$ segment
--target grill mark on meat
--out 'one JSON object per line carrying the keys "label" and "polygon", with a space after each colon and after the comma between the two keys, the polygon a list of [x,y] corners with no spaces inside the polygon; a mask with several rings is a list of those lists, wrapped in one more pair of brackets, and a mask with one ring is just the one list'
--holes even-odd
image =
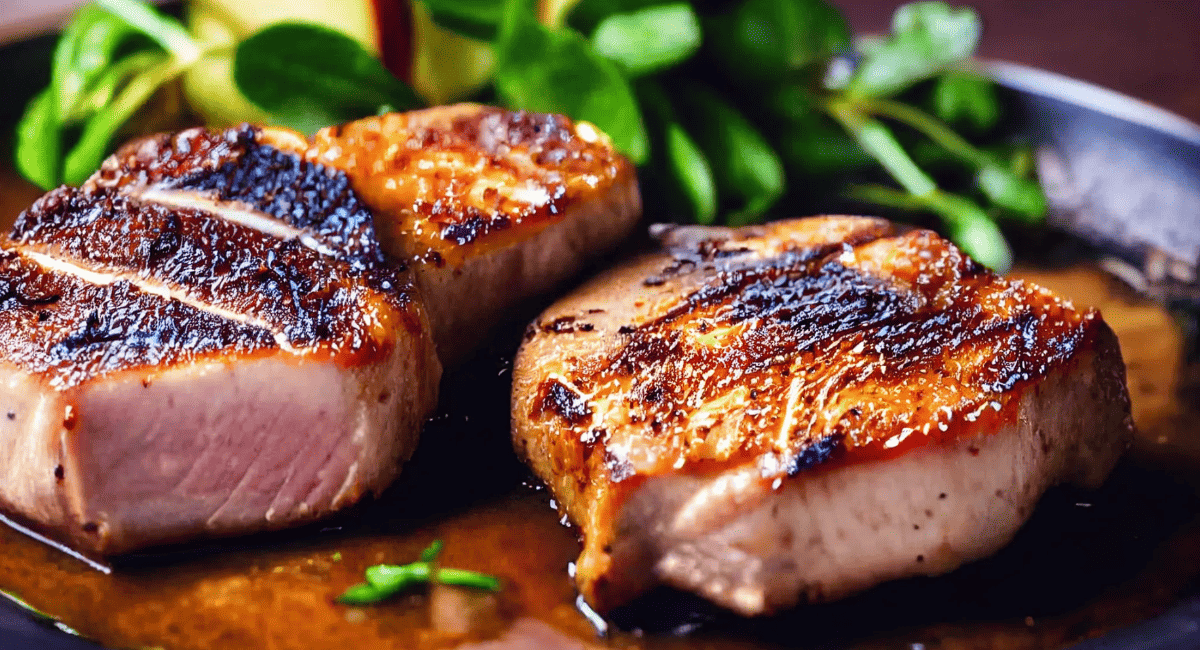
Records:
{"label": "grill mark on meat", "polygon": [[[7,359],[30,373],[46,375],[51,386],[67,388],[91,378],[126,368],[163,368],[233,351],[246,354],[274,349],[277,343],[268,331],[209,314],[179,302],[144,293],[128,282],[118,281],[108,284],[93,284],[74,276],[50,270],[12,251],[0,252],[0,295],[8,296],[0,302],[0,343],[7,352]],[[59,299],[32,309],[15,296],[14,285],[40,295],[54,294]]]}
{"label": "grill mark on meat", "polygon": [[127,145],[103,166],[96,180],[84,188],[111,187],[129,194],[140,194],[172,202],[185,202],[188,194],[199,195],[232,206],[245,206],[308,234],[326,250],[333,251],[362,267],[380,263],[385,259],[376,239],[371,213],[351,187],[350,179],[341,171],[300,157],[306,144],[301,135],[277,129],[264,130],[247,124],[222,131],[190,129],[171,136],[163,134]]}
{"label": "grill mark on meat", "polygon": [[13,231],[15,241],[45,254],[62,257],[133,282],[147,289],[231,318],[263,324],[281,335],[288,347],[295,349],[327,345],[350,361],[378,356],[376,323],[361,312],[389,307],[402,316],[399,324],[413,333],[420,327],[407,278],[397,268],[384,264],[363,268],[316,253],[294,239],[283,240],[205,212],[150,204],[103,189],[89,193],[62,187],[44,197],[20,217]]}
{"label": "grill mark on meat", "polygon": [[[663,447],[651,457],[726,462],[758,459],[764,477],[792,474],[822,462],[886,457],[920,445],[927,439],[949,440],[979,420],[1003,421],[1014,385],[1045,375],[1095,336],[1094,314],[1077,314],[1070,305],[1018,283],[1006,283],[932,234],[921,231],[883,240],[879,232],[868,232],[845,243],[785,247],[768,256],[750,255],[738,241],[704,240],[671,251],[675,260],[661,274],[669,276],[682,258],[706,280],[660,317],[620,328],[625,343],[600,363],[585,363],[571,381],[589,393],[592,404],[622,399],[631,421],[649,424],[645,437]],[[710,427],[693,425],[705,405],[722,403],[721,411],[746,409],[732,444],[727,436],[718,452],[707,443]],[[942,387],[926,408],[896,411],[881,397],[890,385],[920,393],[940,383]],[[882,276],[872,270],[872,244],[901,249],[920,263]],[[553,413],[575,428],[584,420],[569,400],[560,402],[545,391],[538,410]],[[961,350],[981,351],[987,359],[967,364],[968,376],[943,377],[948,355]],[[611,472],[628,473],[622,446],[612,454]],[[620,431],[620,423],[587,422]],[[644,465],[637,470],[653,474],[663,469]]]}
{"label": "grill mark on meat", "polygon": [[240,204],[215,200],[186,192],[152,189],[131,195],[144,202],[170,207],[207,212],[235,224],[256,230],[277,239],[298,241],[306,247],[322,255],[329,257],[338,257],[339,253],[331,249],[303,230],[244,206]]}
{"label": "grill mark on meat", "polygon": [[[225,319],[270,332],[278,346],[288,351],[295,351],[284,334],[275,330],[270,323],[245,314],[231,311],[195,300],[185,294],[173,291],[165,287],[140,281],[136,278],[95,272],[32,250],[23,250],[19,254],[47,270],[75,277],[84,282],[98,286],[105,286],[123,282],[144,293],[160,297],[168,301],[177,301],[197,310]],[[38,320],[43,320],[40,312]]]}

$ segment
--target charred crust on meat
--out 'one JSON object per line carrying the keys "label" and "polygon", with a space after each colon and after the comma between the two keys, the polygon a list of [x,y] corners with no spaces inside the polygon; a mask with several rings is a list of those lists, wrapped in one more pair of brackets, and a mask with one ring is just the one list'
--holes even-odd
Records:
{"label": "charred crust on meat", "polygon": [[835,433],[818,440],[804,448],[794,459],[787,469],[787,475],[793,476],[803,471],[814,467],[829,460],[841,446],[844,438],[844,434]]}
{"label": "charred crust on meat", "polygon": [[[351,186],[350,180],[343,171],[303,159],[300,152],[284,151],[262,141],[262,132],[259,128],[244,124],[224,131],[190,129],[171,136],[156,136],[125,147],[103,166],[96,180],[84,187],[88,190],[114,188],[126,193],[135,193],[141,186],[169,190],[195,192],[221,201],[244,205],[309,232],[361,265],[383,262],[383,254],[377,242],[371,213]],[[166,238],[161,245],[169,247],[171,240]]]}
{"label": "charred crust on meat", "polygon": [[578,321],[576,317],[572,316],[564,316],[555,319],[547,323],[541,323],[539,329],[543,332],[557,334],[579,332],[589,332],[594,331],[595,326],[590,323]]}
{"label": "charred crust on meat", "polygon": [[317,346],[334,336],[368,345],[371,324],[361,317],[360,304],[371,290],[404,317],[403,325],[413,331],[420,326],[412,307],[412,287],[400,268],[382,261],[366,266],[352,258],[326,256],[293,239],[282,239],[198,210],[147,203],[104,187],[86,191],[63,187],[48,194],[20,216],[11,236],[16,242],[55,256],[78,261],[101,272],[142,276],[175,287],[197,300],[240,313],[252,313],[282,332],[293,347]]}
{"label": "charred crust on meat", "polygon": [[63,465],[57,464],[54,470],[54,475],[57,481],[62,481],[65,477],[65,470]]}
{"label": "charred crust on meat", "polygon": [[[93,285],[72,276],[48,271],[21,256],[11,255],[0,261],[0,286],[17,284],[35,292],[52,292],[61,298],[39,310],[31,309],[14,297],[0,302],[0,343],[7,352],[7,359],[28,371],[48,374],[54,384],[68,387],[116,370],[166,366],[225,351],[249,353],[278,347],[272,335],[263,329],[238,323],[156,295],[147,294],[122,281],[106,285]],[[49,313],[48,319],[40,316],[39,312]]]}
{"label": "charred crust on meat", "polygon": [[[581,137],[578,125],[563,116],[478,106],[450,110],[387,115],[358,121],[335,130],[324,130],[317,133],[309,157],[327,161],[330,166],[346,168],[359,192],[379,208],[408,215],[420,226],[421,239],[430,252],[442,251],[457,259],[456,249],[482,243],[522,226],[538,227],[559,221],[583,197],[634,173],[631,165],[605,140]],[[473,169],[472,175],[520,190],[520,194],[497,191],[497,183],[465,183],[459,167]]]}
{"label": "charred crust on meat", "polygon": [[572,425],[579,424],[591,416],[592,410],[585,399],[573,390],[556,379],[551,379],[542,383],[540,391],[540,398],[537,403],[537,414],[549,412],[556,415]]}
{"label": "charred crust on meat", "polygon": [[[852,220],[855,226],[828,243],[800,244],[786,238],[753,242],[746,237],[707,238],[671,247],[669,268],[696,269],[688,290],[643,323],[621,325],[615,332],[622,337],[600,357],[583,361],[569,380],[586,389],[593,404],[613,397],[624,401],[631,433],[665,446],[662,455],[682,454],[686,460],[738,463],[771,457],[762,467],[764,475],[790,475],[813,466],[889,457],[932,441],[954,441],[961,431],[996,427],[1015,416],[1015,391],[1069,361],[1079,350],[1096,346],[1103,323],[1044,291],[998,277],[931,232],[915,230],[896,236],[883,221]],[[969,374],[944,382],[947,358],[962,349],[987,350],[987,361],[969,367]],[[864,383],[883,391],[903,386],[927,408],[897,412],[875,393],[861,393]],[[710,456],[706,436],[721,430],[721,456]],[[937,381],[937,391],[924,393],[930,377]],[[626,282],[642,284],[646,275],[633,275]],[[613,473],[624,475],[627,463]]]}

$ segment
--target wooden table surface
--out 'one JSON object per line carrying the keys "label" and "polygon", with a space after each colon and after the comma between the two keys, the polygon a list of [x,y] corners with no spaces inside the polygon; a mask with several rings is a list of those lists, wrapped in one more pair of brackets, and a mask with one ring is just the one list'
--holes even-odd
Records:
{"label": "wooden table surface", "polygon": [[[1030,65],[1096,83],[1158,105],[1200,124],[1200,0],[978,0],[953,3],[974,5],[985,22],[979,55]],[[832,0],[848,18],[855,32],[886,32],[893,9],[901,3],[893,0]]]}

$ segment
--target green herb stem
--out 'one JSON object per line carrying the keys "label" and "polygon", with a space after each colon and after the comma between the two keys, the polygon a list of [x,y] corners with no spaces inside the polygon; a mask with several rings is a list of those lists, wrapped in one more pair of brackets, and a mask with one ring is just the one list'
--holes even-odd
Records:
{"label": "green herb stem", "polygon": [[972,201],[964,197],[940,190],[935,190],[924,195],[917,196],[879,185],[858,185],[849,187],[846,193],[849,198],[904,210],[928,210],[938,215],[953,240],[974,259],[999,272],[1006,272],[1012,266],[1012,252],[996,224]]}
{"label": "green herb stem", "polygon": [[500,591],[501,583],[498,577],[478,572],[461,569],[447,568],[439,568],[435,574],[434,581],[443,585],[461,586],[496,592]]}
{"label": "green herb stem", "polygon": [[67,156],[63,170],[63,179],[70,184],[78,184],[97,168],[105,153],[109,142],[119,127],[129,119],[141,106],[145,104],[157,89],[186,70],[187,64],[173,57],[133,77],[112,103],[107,105],[88,121],[78,143]]}
{"label": "green herb stem", "polygon": [[889,99],[862,100],[858,105],[862,110],[870,114],[895,120],[913,128],[922,133],[952,154],[966,162],[980,168],[998,164],[989,155],[973,146],[944,123],[913,106]]}
{"label": "green herb stem", "polygon": [[204,51],[180,24],[164,17],[145,3],[134,0],[96,0],[97,4],[117,16],[149,37],[177,58],[186,67],[200,58]]}
{"label": "green herb stem", "polygon": [[497,577],[469,570],[437,567],[435,561],[444,546],[441,540],[436,540],[420,554],[422,560],[404,565],[379,564],[368,567],[365,571],[366,582],[352,586],[336,599],[343,604],[366,604],[378,602],[409,588],[434,582],[446,585],[467,587],[495,592],[500,590],[501,582]]}
{"label": "green herb stem", "polygon": [[824,107],[828,113],[844,127],[866,152],[874,158],[912,195],[921,196],[935,191],[937,187],[933,180],[920,169],[886,126],[862,112],[855,104],[845,100],[838,100],[825,103]]}

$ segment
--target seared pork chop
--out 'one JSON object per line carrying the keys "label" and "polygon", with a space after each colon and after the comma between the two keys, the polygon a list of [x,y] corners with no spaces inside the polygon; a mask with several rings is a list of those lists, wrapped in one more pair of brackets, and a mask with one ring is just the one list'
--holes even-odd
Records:
{"label": "seared pork chop", "polygon": [[554,115],[510,111],[471,103],[364,119],[319,131],[306,155],[309,160],[344,170],[376,216],[375,223],[385,250],[412,263],[434,327],[434,334],[443,363],[449,366],[466,358],[502,313],[514,303],[549,290],[580,271],[586,263],[611,249],[630,232],[642,212],[634,167],[614,150],[608,137],[591,125]]}
{"label": "seared pork chop", "polygon": [[1131,438],[1130,409],[1118,341],[1096,311],[1082,311],[1033,284],[999,278],[929,231],[898,232],[884,220],[827,216],[735,230],[696,227],[659,230],[665,249],[604,273],[548,309],[530,327],[514,367],[513,420],[515,445],[585,536],[575,575],[581,592],[599,611],[609,610],[660,582],[690,591],[747,616],[773,612],[795,604],[837,599],[893,578],[939,574],[996,551],[1010,540],[1048,487],[1066,481],[1094,487],[1103,481]]}
{"label": "seared pork chop", "polygon": [[371,219],[344,176],[263,143],[261,132],[249,127],[218,133],[195,130],[147,140],[113,158],[82,189],[58,188],[21,215],[0,256],[0,411],[0,444],[10,451],[0,458],[0,508],[90,554],[110,554],[202,536],[243,533],[306,522],[385,488],[414,447],[418,431],[434,405],[440,371],[425,313],[405,268],[386,261],[371,232]]}

